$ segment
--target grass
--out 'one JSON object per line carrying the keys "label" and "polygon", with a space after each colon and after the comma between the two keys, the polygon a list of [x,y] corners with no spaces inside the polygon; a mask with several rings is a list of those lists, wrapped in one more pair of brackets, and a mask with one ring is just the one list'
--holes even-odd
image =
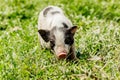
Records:
{"label": "grass", "polygon": [[[95,79],[100,80],[119,80],[120,78],[120,5],[120,1],[118,0],[68,0],[70,1],[64,0],[32,0],[28,1],[22,0],[0,0],[1,5],[0,6],[0,80],[45,80],[49,79],[54,80],[91,80]],[[79,29],[78,29],[76,34],[75,35],[75,39],[76,51],[78,59],[78,62],[68,62],[64,60],[59,60],[61,61],[56,60],[53,54],[48,50],[42,50],[39,43],[37,33],[37,25],[38,15],[40,11],[40,10],[49,5],[55,5],[61,7],[69,18],[70,19],[72,20],[73,24],[78,25]]]}

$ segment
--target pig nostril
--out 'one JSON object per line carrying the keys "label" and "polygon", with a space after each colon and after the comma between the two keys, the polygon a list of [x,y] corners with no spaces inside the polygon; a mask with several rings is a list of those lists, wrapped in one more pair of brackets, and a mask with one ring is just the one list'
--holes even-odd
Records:
{"label": "pig nostril", "polygon": [[59,59],[65,59],[67,55],[65,54],[67,53],[61,53],[58,55]]}

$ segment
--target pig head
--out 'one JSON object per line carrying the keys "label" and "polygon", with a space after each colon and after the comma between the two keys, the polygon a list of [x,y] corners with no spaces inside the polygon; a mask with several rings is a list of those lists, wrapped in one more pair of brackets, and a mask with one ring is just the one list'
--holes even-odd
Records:
{"label": "pig head", "polygon": [[76,58],[75,52],[74,49],[74,35],[77,29],[77,26],[74,26],[70,28],[69,29],[64,27],[59,27],[61,28],[55,27],[54,26],[52,30],[41,30],[43,29],[38,30],[39,33],[45,42],[49,42],[50,43],[50,47],[52,51],[56,56],[58,59],[62,59],[67,58],[68,59],[72,59]]}

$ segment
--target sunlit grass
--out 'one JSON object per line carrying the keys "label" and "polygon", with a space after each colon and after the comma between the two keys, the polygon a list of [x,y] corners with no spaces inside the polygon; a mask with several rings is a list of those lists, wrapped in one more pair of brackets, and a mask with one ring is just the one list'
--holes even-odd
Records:
{"label": "sunlit grass", "polygon": [[[74,80],[85,79],[89,80],[98,79],[102,80],[107,79],[119,80],[120,78],[120,4],[119,6],[120,2],[119,0],[112,1],[114,0],[107,1],[103,0],[104,1],[98,0],[68,0],[70,1],[62,0],[33,0],[27,1],[17,0],[19,1],[13,0],[2,0],[0,2],[1,3],[0,8],[0,79],[3,80],[27,80],[31,79],[36,80],[34,79],[43,80],[51,79],[56,80],[64,80],[62,79],[70,80]],[[55,5],[61,7],[64,11],[67,17],[69,17],[73,23],[73,24],[78,26],[79,27],[75,36],[76,54],[77,52],[78,61],[76,62],[70,62],[63,60],[56,60],[55,56],[48,50],[41,49],[40,46],[38,39],[37,30],[37,23],[38,15],[40,11],[40,10],[49,5]]]}

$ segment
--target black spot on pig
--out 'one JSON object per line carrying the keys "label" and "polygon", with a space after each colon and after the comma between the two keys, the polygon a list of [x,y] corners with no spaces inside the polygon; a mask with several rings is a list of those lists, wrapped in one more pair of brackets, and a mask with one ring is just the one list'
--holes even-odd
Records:
{"label": "black spot on pig", "polygon": [[55,42],[55,40],[50,40],[50,47],[53,51],[54,50]]}
{"label": "black spot on pig", "polygon": [[77,26],[74,26],[72,27],[65,32],[65,41],[64,39],[65,44],[72,45],[74,42],[74,35],[77,29]]}
{"label": "black spot on pig", "polygon": [[63,23],[64,28],[68,28],[68,25],[67,24],[63,22],[62,25]]}
{"label": "black spot on pig", "polygon": [[38,30],[39,33],[42,38],[45,42],[50,42],[50,47],[53,51],[54,49],[55,43],[55,39],[54,32],[56,29],[56,27],[53,28],[53,29],[49,31],[50,30],[41,30],[43,29]]}
{"label": "black spot on pig", "polygon": [[50,7],[49,7],[45,9],[43,13],[44,17],[45,15],[45,18],[48,12],[49,11],[54,8]]}
{"label": "black spot on pig", "polygon": [[59,11],[50,12],[52,13],[50,14],[54,15],[60,13]]}
{"label": "black spot on pig", "polygon": [[55,42],[55,38],[53,34],[51,34],[49,38],[50,40],[50,47],[53,51],[54,50]]}
{"label": "black spot on pig", "polygon": [[69,34],[66,34],[65,37],[65,42],[64,40],[65,44],[71,45],[75,42],[74,41],[73,35]]}
{"label": "black spot on pig", "polygon": [[43,29],[37,31],[39,32],[39,33],[45,42],[48,42],[49,40],[50,31],[46,30],[41,30]]}
{"label": "black spot on pig", "polygon": [[53,51],[54,50],[55,42],[55,37],[54,32],[56,29],[56,27],[52,27],[54,28],[50,31],[50,37],[49,35],[50,43],[50,47]]}

